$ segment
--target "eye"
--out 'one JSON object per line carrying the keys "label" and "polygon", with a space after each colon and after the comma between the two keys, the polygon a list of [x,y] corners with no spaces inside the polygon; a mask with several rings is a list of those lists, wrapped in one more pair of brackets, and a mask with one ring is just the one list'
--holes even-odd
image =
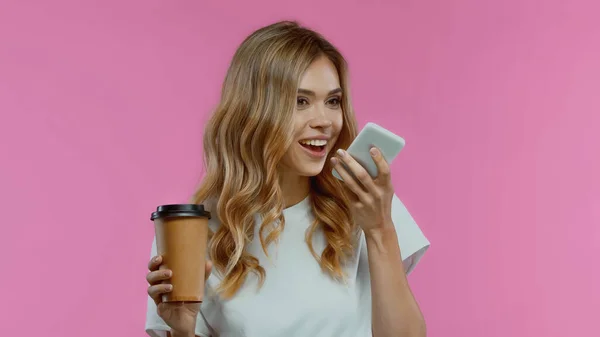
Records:
{"label": "eye", "polygon": [[338,97],[334,97],[327,101],[327,105],[328,104],[334,108],[336,108],[340,107],[341,103],[341,99]]}
{"label": "eye", "polygon": [[305,107],[309,105],[309,103],[307,99],[303,97],[298,97],[297,100],[297,105],[300,109],[301,108]]}

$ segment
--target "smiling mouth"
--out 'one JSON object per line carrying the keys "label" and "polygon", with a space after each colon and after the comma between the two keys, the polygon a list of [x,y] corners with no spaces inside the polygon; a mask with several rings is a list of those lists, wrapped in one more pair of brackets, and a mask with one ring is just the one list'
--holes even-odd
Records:
{"label": "smiling mouth", "polygon": [[307,139],[309,140],[303,140],[299,142],[301,146],[312,152],[318,153],[322,153],[325,151],[327,144],[327,140],[314,140]]}

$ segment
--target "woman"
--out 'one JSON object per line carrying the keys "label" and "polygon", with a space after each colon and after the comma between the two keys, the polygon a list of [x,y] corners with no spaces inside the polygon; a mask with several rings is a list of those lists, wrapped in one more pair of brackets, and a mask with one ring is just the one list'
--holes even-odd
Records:
{"label": "woman", "polygon": [[[205,204],[212,213],[208,263],[205,300],[201,305],[160,303],[160,295],[172,289],[163,281],[170,279],[170,271],[158,270],[162,258],[154,256],[149,265],[149,295],[146,329],[151,336],[187,337],[192,336],[394,336],[417,337],[425,336],[425,323],[406,279],[430,244],[392,189],[389,167],[376,148],[371,150],[380,175],[373,180],[361,166],[342,150],[348,147],[356,135],[356,124],[350,100],[346,62],[338,50],[317,33],[291,22],[281,22],[260,29],[249,36],[236,51],[224,82],[220,104],[206,127],[204,138],[204,150],[207,173],[195,196],[195,202]],[[336,169],[345,181],[337,181],[330,172]],[[155,243],[151,255],[157,255]]]}

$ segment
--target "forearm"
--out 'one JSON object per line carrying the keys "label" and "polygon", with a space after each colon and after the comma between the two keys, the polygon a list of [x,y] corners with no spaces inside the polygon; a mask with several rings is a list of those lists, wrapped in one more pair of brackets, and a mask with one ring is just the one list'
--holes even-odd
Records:
{"label": "forearm", "polygon": [[173,331],[169,332],[167,332],[167,337],[196,337],[194,332],[186,333],[179,332]]}
{"label": "forearm", "polygon": [[426,337],[426,331],[424,319],[416,301],[410,289],[404,269],[396,232],[393,224],[383,229],[371,230],[365,233],[370,271],[372,302],[372,328],[374,337]]}

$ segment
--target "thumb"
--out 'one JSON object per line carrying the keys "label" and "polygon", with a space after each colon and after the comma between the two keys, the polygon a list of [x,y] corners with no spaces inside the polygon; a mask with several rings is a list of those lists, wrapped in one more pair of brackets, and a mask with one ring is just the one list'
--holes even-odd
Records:
{"label": "thumb", "polygon": [[212,271],[213,265],[211,261],[209,260],[207,260],[205,266],[205,281],[207,280],[210,275]]}

